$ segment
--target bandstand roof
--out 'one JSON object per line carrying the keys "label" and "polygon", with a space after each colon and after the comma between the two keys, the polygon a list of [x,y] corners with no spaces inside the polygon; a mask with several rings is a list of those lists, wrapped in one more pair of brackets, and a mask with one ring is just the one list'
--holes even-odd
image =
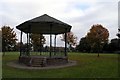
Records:
{"label": "bandstand roof", "polygon": [[50,16],[46,14],[43,15],[35,18],[34,18],[23,23],[15,27],[18,29],[26,33],[31,33],[46,34],[61,34],[66,32],[70,32],[72,26],[65,23]]}

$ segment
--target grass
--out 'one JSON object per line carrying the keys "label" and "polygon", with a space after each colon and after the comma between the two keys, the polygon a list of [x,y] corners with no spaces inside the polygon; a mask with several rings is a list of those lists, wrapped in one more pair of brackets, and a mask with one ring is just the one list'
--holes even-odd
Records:
{"label": "grass", "polygon": [[73,60],[77,61],[77,65],[75,66],[69,67],[58,69],[41,70],[31,70],[21,69],[10,67],[6,65],[7,63],[13,60],[18,60],[19,53],[17,52],[7,52],[5,56],[3,58],[3,63],[2,68],[3,66],[2,70],[3,72],[2,74],[3,78],[117,78],[118,76],[118,55],[116,54],[100,54],[100,56],[98,59],[97,54],[89,53],[69,53],[68,56],[69,54],[69,59],[72,60]]}

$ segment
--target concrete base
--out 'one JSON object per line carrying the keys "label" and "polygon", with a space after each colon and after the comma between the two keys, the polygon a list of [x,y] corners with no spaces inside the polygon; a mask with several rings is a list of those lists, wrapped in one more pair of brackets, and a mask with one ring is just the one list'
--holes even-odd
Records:
{"label": "concrete base", "polygon": [[39,56],[20,56],[19,59],[19,63],[23,63],[27,65],[28,66],[38,67],[37,66],[43,67],[53,65],[59,65],[68,63],[68,58],[66,57],[53,57]]}

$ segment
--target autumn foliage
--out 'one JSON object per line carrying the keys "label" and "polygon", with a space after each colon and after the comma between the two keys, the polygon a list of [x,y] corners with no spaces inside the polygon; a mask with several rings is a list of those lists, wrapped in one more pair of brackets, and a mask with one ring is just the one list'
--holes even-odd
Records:
{"label": "autumn foliage", "polygon": [[[86,38],[87,38],[87,40],[91,46],[91,50],[97,50],[98,54],[99,53],[99,52],[103,47],[107,42],[108,44],[109,32],[105,27],[104,27],[100,24],[95,24],[97,25],[93,25],[91,28],[89,33],[88,31]],[[100,55],[98,55],[98,56],[99,56]]]}
{"label": "autumn foliage", "polygon": [[91,44],[96,43],[96,41],[101,43],[105,43],[108,42],[109,33],[108,30],[101,25],[99,24],[95,25],[94,24],[90,30],[90,32],[88,32],[86,37],[88,38],[91,43]]}
{"label": "autumn foliage", "polygon": [[[8,26],[4,26],[0,29],[2,29],[2,50],[3,52],[8,51],[12,51],[14,47],[16,45],[17,37],[16,39],[16,34],[13,30],[13,28],[11,28]],[[5,55],[4,53],[3,55]]]}
{"label": "autumn foliage", "polygon": [[[67,35],[67,44],[73,46],[75,46],[77,43],[77,38],[74,34],[73,32],[68,32]],[[65,41],[65,34],[63,34],[61,38],[62,41]]]}
{"label": "autumn foliage", "polygon": [[34,51],[38,51],[39,49],[40,46],[42,48],[45,43],[45,41],[46,41],[44,36],[41,34],[32,34],[30,35],[32,46],[33,44]]}

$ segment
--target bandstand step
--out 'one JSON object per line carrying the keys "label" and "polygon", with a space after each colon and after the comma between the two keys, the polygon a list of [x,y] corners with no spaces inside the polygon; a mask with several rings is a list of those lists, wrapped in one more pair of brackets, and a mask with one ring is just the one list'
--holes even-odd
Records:
{"label": "bandstand step", "polygon": [[46,59],[44,58],[33,58],[31,64],[31,66],[41,66],[42,67],[46,65]]}

